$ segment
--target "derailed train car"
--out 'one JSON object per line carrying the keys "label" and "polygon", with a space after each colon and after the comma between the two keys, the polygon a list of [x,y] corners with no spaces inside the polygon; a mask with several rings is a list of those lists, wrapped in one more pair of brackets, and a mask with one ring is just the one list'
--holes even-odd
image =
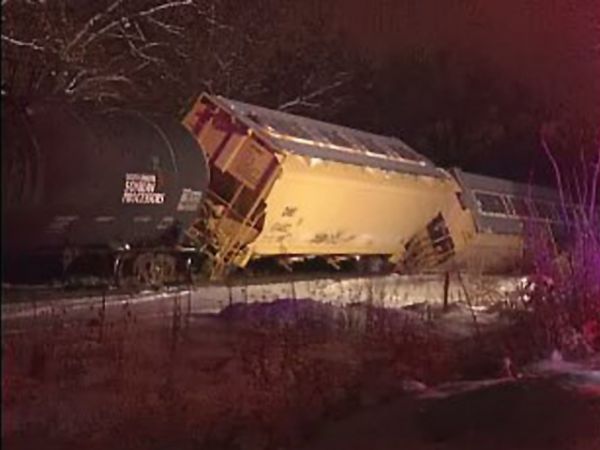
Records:
{"label": "derailed train car", "polygon": [[403,272],[462,270],[473,272],[502,273],[517,271],[524,268],[528,246],[535,236],[545,236],[558,250],[564,242],[576,209],[574,204],[561,204],[558,193],[552,189],[467,173],[459,169],[443,170],[396,138],[380,136],[206,94],[201,96],[183,121],[207,153],[211,175],[204,218],[192,227],[210,261],[208,271],[212,277],[222,276],[232,267],[244,267],[250,262],[271,257],[289,267],[292,262],[320,257],[334,266],[350,261],[381,263],[389,269]]}
{"label": "derailed train car", "polygon": [[334,266],[349,260],[361,260],[375,265],[393,263],[403,254],[407,240],[421,229],[437,214],[445,211],[459,189],[452,177],[396,138],[380,136],[214,96],[202,95],[183,121],[207,153],[211,173],[205,217],[195,225],[196,233],[211,261],[209,272],[213,278],[222,276],[232,267],[245,267],[249,262],[266,258],[275,258],[284,265],[309,258],[321,257]]}
{"label": "derailed train car", "polygon": [[143,284],[159,283],[175,271],[181,251],[182,234],[195,218],[208,182],[208,171],[204,154],[187,130],[174,119],[114,109],[100,111],[59,102],[44,102],[25,106],[2,102],[2,242],[3,278],[34,272],[39,269],[64,271],[82,264],[93,264],[92,260],[115,271],[121,280],[132,278]]}
{"label": "derailed train car", "polygon": [[552,245],[555,255],[566,246],[572,225],[578,214],[577,205],[560,198],[557,190],[491,177],[468,173],[456,168],[451,171],[456,181],[459,192],[452,200],[445,213],[439,213],[407,243],[402,261],[403,269],[407,271],[442,270],[461,270],[473,273],[507,273],[523,271],[532,262],[528,260],[528,249],[536,244]]}
{"label": "derailed train car", "polygon": [[[289,269],[298,262],[325,261],[332,267],[359,266],[375,272],[384,269],[401,271],[462,270],[497,273],[514,270],[523,261],[529,233],[545,229],[555,245],[560,245],[576,207],[560,204],[556,191],[453,170],[446,172],[396,138],[380,136],[214,96],[202,95],[181,124],[169,119],[121,110],[91,111],[82,107],[50,102],[31,105],[23,109],[3,104],[2,160],[3,164],[2,240],[3,274],[25,263],[28,271],[36,267],[58,267],[60,273],[84,263],[101,261],[120,283],[129,280],[139,285],[158,285],[181,278],[182,273],[220,278],[233,269],[258,261],[275,261]],[[34,254],[39,264],[29,264]],[[48,264],[47,256],[59,265]]]}

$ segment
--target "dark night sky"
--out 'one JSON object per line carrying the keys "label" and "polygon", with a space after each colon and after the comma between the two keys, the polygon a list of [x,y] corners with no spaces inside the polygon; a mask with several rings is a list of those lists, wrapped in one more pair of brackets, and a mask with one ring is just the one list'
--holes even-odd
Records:
{"label": "dark night sky", "polygon": [[385,61],[392,55],[420,47],[432,51],[452,49],[458,57],[469,63],[479,61],[488,62],[500,77],[522,82],[557,105],[563,104],[599,118],[600,90],[600,22],[600,0],[336,0],[331,0],[336,2],[340,30],[347,32],[349,39],[377,60]]}

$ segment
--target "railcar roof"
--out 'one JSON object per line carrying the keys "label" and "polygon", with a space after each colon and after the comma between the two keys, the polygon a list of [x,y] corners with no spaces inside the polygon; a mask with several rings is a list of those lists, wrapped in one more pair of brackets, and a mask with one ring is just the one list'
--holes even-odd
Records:
{"label": "railcar roof", "polygon": [[[477,227],[481,231],[502,234],[517,234],[522,231],[524,220],[547,220],[555,224],[564,224],[563,210],[559,193],[554,189],[492,177],[464,172],[457,167],[451,171],[463,190],[463,200],[472,213]],[[515,209],[515,201],[528,208],[535,207],[535,212],[530,210],[525,214]],[[537,210],[542,207],[542,211]]]}
{"label": "railcar roof", "polygon": [[274,146],[297,154],[328,160],[333,160],[346,163],[414,174],[441,177],[446,175],[440,170],[428,159],[397,138],[379,135],[282,112],[229,99],[220,96],[214,97],[210,96],[211,100],[226,108],[249,127],[269,139]]}
{"label": "railcar roof", "polygon": [[488,176],[470,173],[454,168],[452,170],[455,177],[464,189],[483,191],[492,193],[539,199],[540,200],[559,201],[559,194],[557,190],[547,187],[519,182]]}

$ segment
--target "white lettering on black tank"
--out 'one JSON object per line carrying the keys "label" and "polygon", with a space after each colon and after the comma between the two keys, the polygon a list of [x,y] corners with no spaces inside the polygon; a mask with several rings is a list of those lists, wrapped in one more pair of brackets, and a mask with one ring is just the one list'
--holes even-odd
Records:
{"label": "white lettering on black tank", "polygon": [[161,193],[155,192],[157,180],[155,174],[147,174],[127,173],[125,177],[125,185],[121,203],[128,204],[163,204],[165,200],[165,194]]}
{"label": "white lettering on black tank", "polygon": [[197,211],[199,206],[202,199],[202,192],[193,190],[188,188],[184,188],[182,192],[177,208],[177,211],[186,211],[193,212]]}

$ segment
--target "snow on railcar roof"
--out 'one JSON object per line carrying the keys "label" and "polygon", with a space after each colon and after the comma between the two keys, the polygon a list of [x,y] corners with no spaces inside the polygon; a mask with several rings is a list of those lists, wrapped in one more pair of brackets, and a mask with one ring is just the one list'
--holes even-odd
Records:
{"label": "snow on railcar roof", "polygon": [[563,205],[558,191],[552,188],[465,172],[458,168],[451,170],[463,191],[462,200],[472,212],[476,225],[479,230],[501,234],[517,234],[522,232],[524,221],[537,221],[541,220],[552,224],[563,224],[567,221],[571,220],[568,216],[573,214],[574,205],[566,199],[567,203]]}
{"label": "snow on railcar roof", "polygon": [[543,200],[555,201],[559,199],[559,194],[557,190],[550,187],[525,183],[496,177],[466,172],[457,168],[453,168],[452,171],[455,177],[465,189],[501,194],[512,195]]}
{"label": "snow on railcar roof", "polygon": [[322,159],[397,171],[434,176],[442,176],[442,172],[428,159],[417,152],[401,140],[395,137],[384,136],[349,128],[245,103],[218,96],[212,98],[228,109],[251,128],[267,136],[273,144],[290,152]]}

